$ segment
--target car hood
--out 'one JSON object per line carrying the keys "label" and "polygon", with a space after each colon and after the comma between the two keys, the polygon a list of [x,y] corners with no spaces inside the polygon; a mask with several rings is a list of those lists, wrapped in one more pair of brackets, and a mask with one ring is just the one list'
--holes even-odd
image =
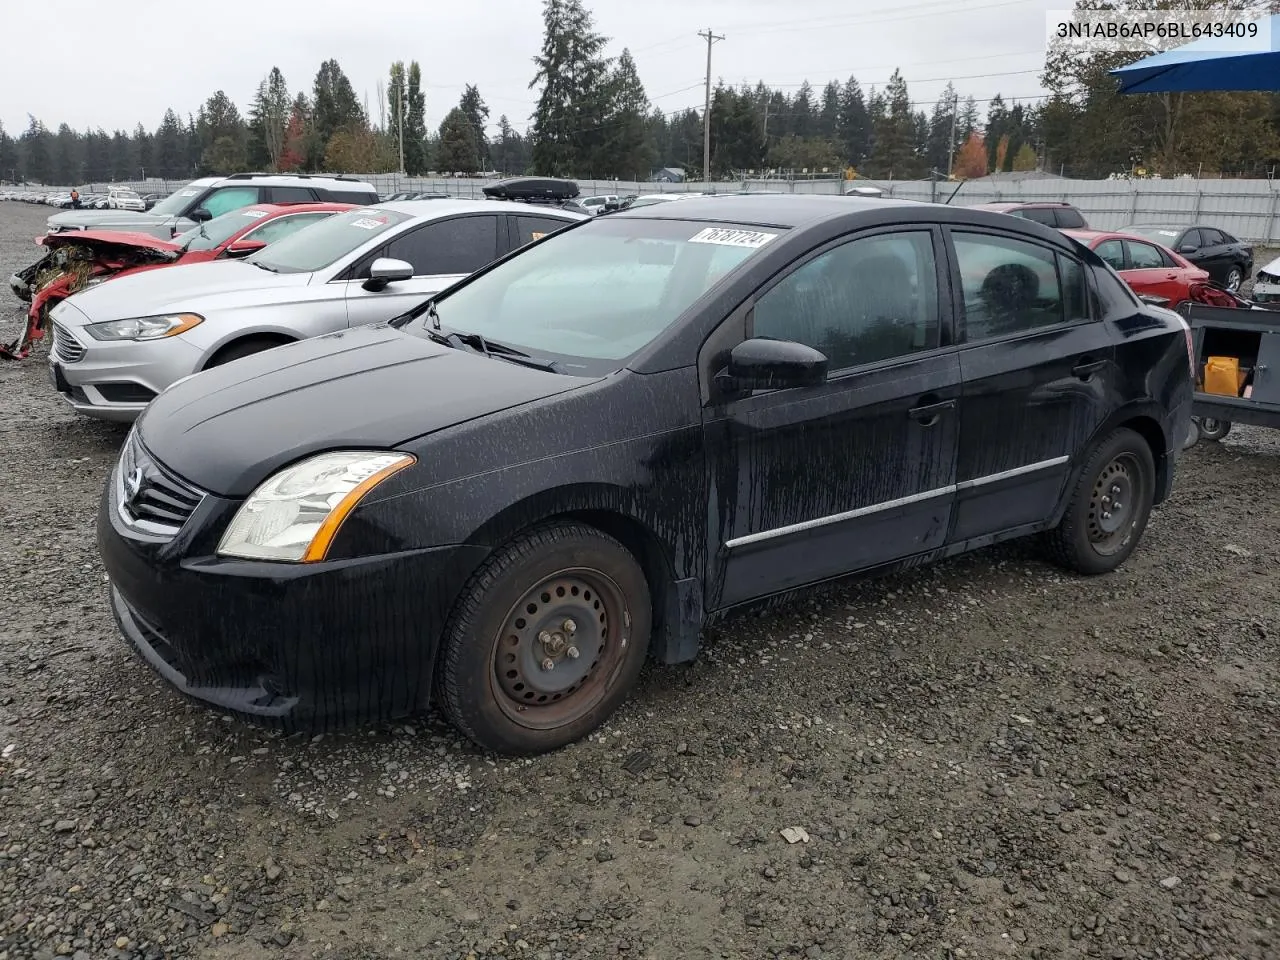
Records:
{"label": "car hood", "polygon": [[172,218],[146,212],[111,209],[105,210],[93,210],[82,209],[68,211],[51,216],[47,222],[51,228],[69,227],[74,228],[86,227],[95,228],[107,227],[126,228],[132,226],[156,228],[176,221]]}
{"label": "car hood", "polygon": [[198,487],[224,497],[244,497],[275,471],[310,454],[339,449],[390,449],[419,436],[586,385],[595,380],[550,373],[442,345],[380,324],[347,330],[271,349],[177,381],[149,404],[135,426],[143,443],[162,464]]}
{"label": "car hood", "polygon": [[1276,258],[1261,267],[1259,272],[1268,274],[1272,277],[1280,277],[1280,258]]}
{"label": "car hood", "polygon": [[85,317],[86,324],[178,311],[202,312],[215,309],[230,309],[240,306],[269,304],[275,300],[283,302],[296,299],[297,288],[308,285],[311,274],[277,274],[257,268],[245,261],[213,261],[191,264],[177,263],[167,269],[126,274],[76,294],[73,301]]}
{"label": "car hood", "polygon": [[181,250],[180,244],[172,241],[167,241],[150,234],[120,230],[94,229],[50,234],[37,238],[37,243],[51,250],[61,246],[74,245],[82,245],[97,248],[116,248],[125,247],[172,253],[175,257]]}

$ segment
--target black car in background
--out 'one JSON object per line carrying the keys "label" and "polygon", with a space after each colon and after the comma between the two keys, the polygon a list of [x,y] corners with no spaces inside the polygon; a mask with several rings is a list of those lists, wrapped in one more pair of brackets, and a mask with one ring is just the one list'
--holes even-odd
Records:
{"label": "black car in background", "polygon": [[304,730],[417,712],[433,700],[480,746],[522,754],[558,748],[598,728],[624,699],[647,656],[674,663],[696,657],[704,623],[733,607],[851,573],[882,572],[1037,533],[1058,563],[1087,575],[1115,571],[1137,546],[1153,506],[1168,497],[1192,405],[1188,330],[1175,313],[1144,305],[1096,255],[1046,226],[989,212],[908,201],[777,195],[692,199],[591,218],[533,242],[393,321],[290,344],[186,378],[156,397],[134,427],[104,490],[97,530],[119,627],[145,660],[182,692],[253,721]]}
{"label": "black car in background", "polygon": [[1177,252],[1196,266],[1207,271],[1211,280],[1234,292],[1239,290],[1241,284],[1250,274],[1253,263],[1253,247],[1218,228],[1200,224],[1189,226],[1141,224],[1132,224],[1119,228],[1119,232],[1135,235],[1158,243]]}

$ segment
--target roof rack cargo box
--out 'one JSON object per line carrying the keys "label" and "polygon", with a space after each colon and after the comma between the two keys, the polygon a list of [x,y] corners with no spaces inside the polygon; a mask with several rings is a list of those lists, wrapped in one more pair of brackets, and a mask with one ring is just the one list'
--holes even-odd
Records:
{"label": "roof rack cargo box", "polygon": [[579,196],[579,189],[576,181],[552,178],[530,177],[516,177],[506,179],[483,188],[483,193],[490,199],[559,201],[570,200]]}

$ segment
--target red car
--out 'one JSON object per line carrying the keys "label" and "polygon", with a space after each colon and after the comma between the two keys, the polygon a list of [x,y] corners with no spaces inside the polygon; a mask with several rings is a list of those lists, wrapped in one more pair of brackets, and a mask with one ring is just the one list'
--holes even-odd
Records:
{"label": "red car", "polygon": [[[168,241],[148,234],[106,230],[64,231],[35,239],[47,251],[41,259],[15,275],[11,283],[17,296],[30,301],[25,342],[43,337],[43,318],[54,305],[82,289],[120,275],[176,264],[185,264],[223,258],[242,258],[301,228],[339,212],[355,209],[353,204],[329,202],[287,204],[262,204],[241,208],[205,222]],[[0,354],[11,357],[20,351],[0,346]]]}
{"label": "red car", "polygon": [[1209,274],[1173,251],[1153,242],[1117,232],[1074,230],[1062,231],[1090,248],[1115,269],[1119,275],[1137,294],[1162,298],[1168,301],[1164,306],[1173,309],[1184,300],[1193,299],[1193,287],[1209,283]]}

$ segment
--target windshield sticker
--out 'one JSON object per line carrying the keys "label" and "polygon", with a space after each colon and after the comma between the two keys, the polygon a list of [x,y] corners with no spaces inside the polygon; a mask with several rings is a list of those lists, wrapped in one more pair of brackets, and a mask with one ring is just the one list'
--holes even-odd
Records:
{"label": "windshield sticker", "polygon": [[180,193],[180,197],[189,197],[198,195],[199,190],[186,190]]}
{"label": "windshield sticker", "polygon": [[243,213],[243,216],[253,219],[258,219],[266,216],[266,211],[254,210],[248,210]]}
{"label": "windshield sticker", "polygon": [[1165,230],[1158,230],[1157,233],[1162,236],[1174,237],[1178,236],[1177,231]]}
{"label": "windshield sticker", "polygon": [[691,237],[689,243],[704,243],[737,247],[758,248],[775,239],[778,234],[744,230],[721,228],[708,228]]}
{"label": "windshield sticker", "polygon": [[369,217],[362,217],[352,221],[351,225],[363,229],[372,230],[386,225],[387,221],[383,218]]}

